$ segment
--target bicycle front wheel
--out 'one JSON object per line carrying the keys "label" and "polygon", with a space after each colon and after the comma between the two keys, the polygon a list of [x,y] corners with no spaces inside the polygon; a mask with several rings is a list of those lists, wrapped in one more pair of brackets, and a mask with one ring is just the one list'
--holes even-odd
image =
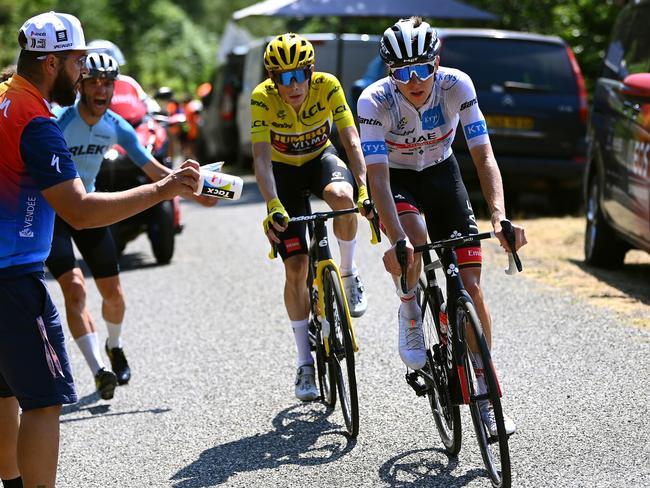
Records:
{"label": "bicycle front wheel", "polygon": [[353,345],[350,330],[351,325],[345,312],[345,297],[340,286],[339,275],[335,268],[329,266],[324,269],[322,278],[324,291],[325,313],[330,329],[329,338],[330,352],[329,363],[334,372],[342,411],[347,431],[351,437],[356,437],[359,429],[359,421],[358,402]]}
{"label": "bicycle front wheel", "polygon": [[[485,380],[486,392],[479,392],[476,372],[468,350],[463,360],[467,383],[470,393],[470,410],[475,432],[485,466],[493,486],[499,488],[509,488],[511,484],[511,468],[507,434],[504,425],[499,386],[488,346],[479,320],[473,304],[465,298],[460,298],[457,307],[456,319],[459,328],[467,326],[464,330],[468,331],[469,327],[474,333],[478,343],[483,364],[483,375]],[[482,419],[480,410],[479,401],[491,401],[497,426],[497,436],[491,436]]]}
{"label": "bicycle front wheel", "polygon": [[447,365],[447,360],[454,367],[451,352],[451,343],[447,342],[447,338],[441,339],[442,335],[435,319],[438,313],[435,306],[434,297],[429,294],[424,283],[420,280],[421,298],[420,302],[422,311],[425,342],[427,350],[427,361],[424,372],[429,374],[431,378],[424,376],[430,408],[439,434],[447,452],[452,455],[456,456],[461,448],[462,431],[460,419],[460,411],[459,406],[452,403],[450,395],[449,380]]}

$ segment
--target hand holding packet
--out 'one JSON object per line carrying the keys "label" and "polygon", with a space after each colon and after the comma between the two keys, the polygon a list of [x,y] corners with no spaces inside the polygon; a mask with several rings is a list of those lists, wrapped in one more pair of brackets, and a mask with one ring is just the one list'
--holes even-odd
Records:
{"label": "hand holding packet", "polygon": [[221,173],[220,170],[224,163],[222,162],[216,162],[201,167],[200,170],[201,177],[195,195],[205,195],[222,199],[237,200],[240,198],[243,187],[243,180],[239,177]]}

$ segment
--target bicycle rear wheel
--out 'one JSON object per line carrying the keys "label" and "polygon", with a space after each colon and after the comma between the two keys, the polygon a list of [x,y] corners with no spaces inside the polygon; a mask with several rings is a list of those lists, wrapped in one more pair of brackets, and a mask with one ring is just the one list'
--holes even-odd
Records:
{"label": "bicycle rear wheel", "polygon": [[312,344],[316,357],[316,366],[318,382],[322,400],[329,407],[334,407],[336,403],[336,383],[335,370],[326,358],[325,350],[321,326],[316,324],[312,321],[310,324],[310,333]]}
{"label": "bicycle rear wheel", "polygon": [[336,383],[342,411],[347,431],[351,437],[357,437],[359,426],[358,401],[355,368],[354,353],[350,331],[350,326],[345,309],[345,297],[340,287],[339,276],[335,268],[330,266],[323,270],[323,281],[325,308],[325,314],[330,326],[330,353],[329,362],[336,378]]}
{"label": "bicycle rear wheel", "polygon": [[[487,392],[483,395],[479,395],[475,370],[468,351],[463,360],[468,387],[470,391],[470,410],[475,432],[485,466],[493,486],[500,488],[509,488],[511,484],[511,468],[507,434],[504,425],[499,386],[485,337],[473,304],[465,298],[460,298],[457,307],[456,319],[459,329],[469,324],[477,339],[483,364],[484,375]],[[492,404],[497,427],[497,436],[491,436],[483,422],[480,413],[479,404],[480,400],[489,400]]]}
{"label": "bicycle rear wheel", "polygon": [[424,283],[420,280],[421,298],[420,302],[422,310],[424,335],[427,352],[427,362],[423,372],[430,374],[433,381],[425,376],[424,380],[428,388],[427,395],[431,411],[439,434],[447,452],[452,455],[457,455],[461,449],[462,431],[459,406],[451,402],[448,373],[446,364],[448,355],[451,359],[451,343],[445,344],[440,339],[441,335],[436,317],[438,312],[435,306],[434,297],[429,294]]}

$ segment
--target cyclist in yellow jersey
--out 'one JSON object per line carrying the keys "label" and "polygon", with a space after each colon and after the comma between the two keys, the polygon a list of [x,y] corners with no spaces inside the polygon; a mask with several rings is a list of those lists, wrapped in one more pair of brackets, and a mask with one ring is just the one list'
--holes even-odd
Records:
{"label": "cyclist in yellow jersey", "polygon": [[[308,273],[308,261],[305,223],[288,223],[289,215],[304,215],[304,190],[308,191],[326,201],[334,211],[354,207],[354,181],[358,187],[357,205],[362,209],[362,202],[368,198],[366,186],[366,170],[357,130],[339,81],[331,74],[314,71],[314,50],[312,44],[300,35],[288,33],[276,37],[266,46],[264,62],[269,78],[254,89],[251,96],[253,158],[258,186],[266,202],[268,214],[263,223],[264,230],[270,242],[276,245],[285,265],[284,301],[294,334],[298,355],[295,395],[304,402],[319,397],[314,378],[314,369],[308,336],[309,298],[305,284]],[[367,305],[363,287],[354,260],[357,217],[353,214],[337,217],[334,222],[334,232],[338,240],[341,256],[340,266],[351,315],[357,317],[365,312]],[[329,137],[335,122],[352,170],[339,158]],[[273,218],[276,213],[285,216],[283,225],[278,224]]]}

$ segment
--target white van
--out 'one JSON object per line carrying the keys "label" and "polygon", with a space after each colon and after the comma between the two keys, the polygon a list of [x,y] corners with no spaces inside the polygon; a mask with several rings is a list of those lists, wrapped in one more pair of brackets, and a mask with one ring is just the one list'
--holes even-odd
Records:
{"label": "white van", "polygon": [[[379,46],[380,36],[360,34],[341,34],[343,61],[341,65],[341,73],[337,73],[337,55],[338,43],[336,34],[304,34],[304,37],[311,41],[315,50],[315,65],[316,71],[323,71],[337,75],[345,91],[349,104],[349,93],[355,81],[363,75],[367,65],[379,52]],[[267,77],[263,62],[263,52],[271,38],[255,40],[250,45],[244,61],[242,89],[237,100],[237,113],[236,117],[239,136],[239,159],[242,163],[252,158],[252,153],[250,129],[251,124],[250,97],[252,90]]]}

